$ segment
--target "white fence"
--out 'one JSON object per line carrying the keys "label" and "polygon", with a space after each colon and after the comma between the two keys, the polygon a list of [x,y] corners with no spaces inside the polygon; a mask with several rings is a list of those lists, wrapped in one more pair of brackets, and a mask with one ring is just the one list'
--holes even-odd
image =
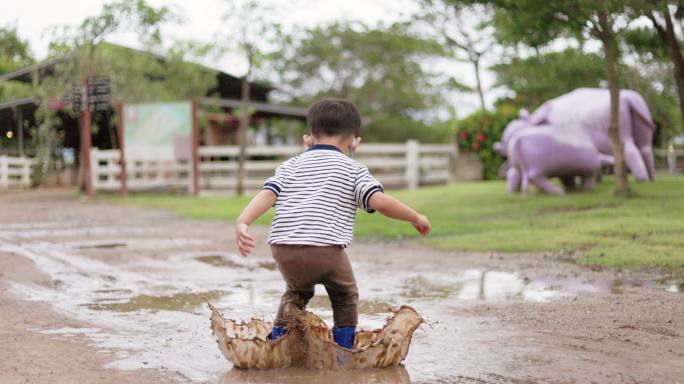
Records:
{"label": "white fence", "polygon": [[26,157],[15,157],[0,155],[0,190],[16,188],[27,188],[31,186],[31,180],[33,169],[34,160]]}
{"label": "white fence", "polygon": [[[366,165],[370,170],[386,187],[393,188],[405,187],[415,188],[421,185],[447,183],[451,178],[451,168],[455,150],[452,145],[434,144],[420,144],[414,140],[405,143],[391,144],[364,144],[354,154],[354,158]],[[156,189],[178,189],[189,190],[192,181],[190,163],[170,160],[135,159],[129,158],[126,165],[127,179],[127,188],[132,191]],[[199,148],[199,182],[201,191],[212,191],[233,192],[236,186],[238,146],[205,146]],[[266,178],[272,175],[279,164],[286,159],[304,151],[302,146],[252,146],[247,149],[248,160],[245,164],[245,190],[258,190]],[[91,153],[92,173],[92,184],[95,191],[115,191],[120,189],[120,167],[118,150],[101,150],[93,149]]]}
{"label": "white fence", "polygon": [[670,149],[657,149],[654,151],[654,155],[656,163],[656,167],[662,168],[666,168],[669,174],[673,175],[678,173],[679,169],[684,167],[682,164],[684,161],[684,150],[680,149],[668,148]]}
{"label": "white fence", "polygon": [[[128,158],[126,165],[126,179],[127,189],[133,191],[139,191],[161,189],[178,189],[189,190],[192,180],[190,176],[191,166],[190,161],[165,160],[142,158]],[[91,173],[93,191],[117,191],[121,189],[120,180],[121,169],[120,164],[120,150],[100,150],[94,147],[91,151],[91,162],[92,166]]]}

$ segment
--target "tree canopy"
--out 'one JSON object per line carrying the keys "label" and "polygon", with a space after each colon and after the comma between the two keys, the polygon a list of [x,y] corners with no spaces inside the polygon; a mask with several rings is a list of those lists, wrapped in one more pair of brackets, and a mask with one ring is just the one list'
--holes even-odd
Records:
{"label": "tree canopy", "polygon": [[515,93],[514,99],[516,105],[532,109],[537,107],[547,100],[581,87],[599,87],[605,80],[605,70],[602,57],[594,53],[586,53],[574,48],[569,48],[562,51],[544,53],[523,58],[517,57],[513,58],[508,62],[497,64],[491,68],[497,76],[497,86],[503,86]]}
{"label": "tree canopy", "polygon": [[401,141],[410,138],[420,138],[427,141],[444,138],[444,134],[431,131],[424,117],[443,102],[443,93],[451,87],[448,79],[444,79],[424,68],[421,62],[445,55],[442,47],[434,41],[415,36],[406,31],[406,25],[398,24],[376,28],[360,23],[334,23],[327,26],[297,31],[283,37],[282,47],[287,47],[275,55],[273,64],[278,74],[278,84],[285,97],[305,106],[315,99],[326,97],[347,98],[356,104],[361,111],[365,130],[363,136],[368,139]]}

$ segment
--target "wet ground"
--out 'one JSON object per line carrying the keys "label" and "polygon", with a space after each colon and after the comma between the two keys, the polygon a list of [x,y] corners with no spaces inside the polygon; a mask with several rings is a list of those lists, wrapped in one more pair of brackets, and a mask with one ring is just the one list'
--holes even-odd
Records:
{"label": "wet ground", "polygon": [[[26,194],[0,195],[1,324],[8,324],[0,333],[0,382],[24,382],[28,378],[49,377],[52,383],[71,382],[70,373],[50,366],[50,354],[63,355],[71,348],[92,352],[92,358],[80,356],[97,371],[101,382],[119,382],[127,372],[136,373],[134,382],[185,381],[222,383],[313,382],[337,383],[396,382],[534,383],[539,382],[684,382],[684,279],[676,273],[667,276],[651,271],[612,271],[576,266],[554,255],[513,255],[446,253],[422,248],[410,243],[359,242],[349,249],[361,293],[360,328],[380,328],[392,307],[405,304],[415,307],[427,321],[416,333],[404,368],[332,374],[296,369],[272,372],[234,370],[219,352],[209,327],[209,312],[204,302],[210,301],[232,319],[272,318],[284,286],[265,245],[259,246],[254,256],[246,259],[233,253],[232,230],[227,223],[183,220],[167,212],[107,205],[70,198],[58,193],[33,192]],[[323,289],[319,289],[309,307],[330,324],[333,316]],[[257,237],[265,239],[265,228],[256,228]],[[33,365],[30,361],[43,358],[46,363]]]}

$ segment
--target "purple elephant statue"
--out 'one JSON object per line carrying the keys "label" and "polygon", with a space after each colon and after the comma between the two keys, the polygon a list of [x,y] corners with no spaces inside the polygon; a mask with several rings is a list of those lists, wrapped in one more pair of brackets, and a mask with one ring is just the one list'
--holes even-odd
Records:
{"label": "purple elephant statue", "polygon": [[527,192],[530,184],[537,186],[542,192],[553,194],[564,194],[564,189],[548,180],[552,177],[559,177],[566,188],[574,188],[576,178],[581,178],[581,186],[586,189],[592,189],[595,185],[602,166],[612,162],[612,157],[600,154],[588,136],[582,132],[571,132],[557,129],[547,124],[530,125],[530,118],[525,110],[521,110],[520,118],[510,123],[505,130],[501,142],[495,144],[495,149],[508,158],[506,171],[507,187],[508,192]]}
{"label": "purple elephant statue", "polygon": [[[495,149],[508,158],[506,174],[508,191],[527,191],[529,183],[536,185],[543,193],[562,194],[564,190],[549,181],[549,177],[559,177],[565,187],[573,187],[576,177],[581,177],[583,188],[592,189],[602,166],[613,164],[612,147],[608,131],[610,116],[610,98],[608,90],[581,88],[546,102],[530,116],[525,110],[521,110],[519,119],[511,121],[504,131],[501,142],[495,144]],[[620,118],[619,131],[625,150],[625,161],[630,172],[639,180],[654,180],[654,165],[652,151],[652,140],[654,127],[648,107],[640,94],[630,90],[621,90],[620,95]]]}
{"label": "purple elephant statue", "polygon": [[[608,133],[610,117],[610,97],[608,89],[580,88],[569,93],[548,101],[541,106],[530,116],[530,120],[538,124],[545,123],[563,130],[582,131],[589,136],[600,153],[613,156],[612,144]],[[652,143],[655,126],[652,120],[650,111],[644,99],[637,92],[630,90],[621,90],[619,101],[619,134],[624,146],[626,164],[628,169],[635,178],[641,181],[654,180],[654,164]]]}

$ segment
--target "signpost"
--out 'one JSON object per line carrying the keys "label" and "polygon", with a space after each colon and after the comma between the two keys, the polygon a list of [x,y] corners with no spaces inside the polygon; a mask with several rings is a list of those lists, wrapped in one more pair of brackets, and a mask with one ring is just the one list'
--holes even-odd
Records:
{"label": "signpost", "polygon": [[88,79],[83,81],[82,102],[81,106],[83,110],[82,115],[81,150],[82,154],[81,155],[83,167],[84,187],[84,191],[87,196],[92,195],[92,188],[90,156],[91,144],[91,123],[90,108],[83,107],[89,105],[88,96]]}
{"label": "signpost", "polygon": [[83,182],[85,195],[92,195],[91,165],[90,160],[91,136],[91,112],[96,111],[105,111],[110,109],[110,82],[109,77],[103,76],[93,76],[84,80],[82,86],[72,86],[69,102],[71,103],[73,110],[82,113],[81,118],[82,125],[81,134],[81,154],[84,183]]}

